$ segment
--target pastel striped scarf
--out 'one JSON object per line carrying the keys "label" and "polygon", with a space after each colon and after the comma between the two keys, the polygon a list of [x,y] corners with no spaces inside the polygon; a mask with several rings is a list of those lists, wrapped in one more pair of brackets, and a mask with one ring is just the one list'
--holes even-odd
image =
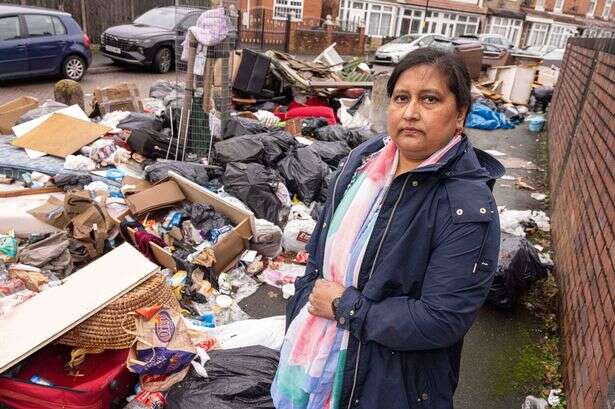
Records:
{"label": "pastel striped scarf", "polygon": [[[280,363],[272,388],[272,398],[277,409],[338,409],[341,396],[342,378],[349,338],[349,331],[338,329],[335,321],[311,315],[305,305],[289,327],[281,352]],[[348,188],[331,221],[326,240],[323,268],[323,278],[343,284],[345,287],[356,286],[363,257],[383,199],[396,171],[398,159],[397,149],[394,143],[390,142],[357,171],[354,182]]]}
{"label": "pastel striped scarf", "polygon": [[[344,367],[346,363],[346,355],[350,333],[336,327],[338,322],[311,315],[305,305],[289,326],[281,351],[280,362],[271,390],[274,405],[278,409],[336,409],[340,407]],[[326,239],[322,278],[340,283],[347,287],[352,286],[357,287],[359,274],[366,248],[387,191],[394,178],[398,163],[398,151],[395,144],[387,139],[383,148],[374,154],[355,174],[353,181],[347,189],[331,220]],[[444,147],[425,160],[419,167],[435,164],[449,150],[461,140],[461,136],[456,136]]]}

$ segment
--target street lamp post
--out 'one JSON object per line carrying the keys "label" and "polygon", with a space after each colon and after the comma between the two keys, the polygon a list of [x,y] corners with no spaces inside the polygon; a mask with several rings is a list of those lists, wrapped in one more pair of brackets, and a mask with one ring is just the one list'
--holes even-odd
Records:
{"label": "street lamp post", "polygon": [[426,18],[427,20],[427,15],[429,4],[429,0],[426,0],[426,2],[423,19],[422,22],[421,33],[424,33],[427,23]]}

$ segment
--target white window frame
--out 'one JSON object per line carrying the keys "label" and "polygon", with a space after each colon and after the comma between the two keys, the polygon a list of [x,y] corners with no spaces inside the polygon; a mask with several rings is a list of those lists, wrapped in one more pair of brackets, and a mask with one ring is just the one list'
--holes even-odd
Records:
{"label": "white window frame", "polygon": [[609,18],[610,13],[611,15],[611,10],[613,7],[613,0],[606,0],[604,3],[604,7],[602,10],[602,17],[605,18]]}
{"label": "white window frame", "polygon": [[489,20],[487,30],[487,34],[497,34],[502,36],[515,46],[517,46],[520,38],[522,26],[522,20],[505,17],[493,16]]}
{"label": "white window frame", "polygon": [[343,20],[357,24],[361,23],[366,25],[367,4],[365,1],[359,0],[341,0],[340,3],[339,15]]}
{"label": "white window frame", "polygon": [[277,20],[286,20],[288,15],[292,12],[295,12],[292,15],[293,19],[303,20],[304,0],[274,0],[273,5],[273,18]]}
{"label": "white window frame", "polygon": [[536,0],[535,6],[535,10],[540,11],[544,11],[544,8],[545,0]]}
{"label": "white window frame", "polygon": [[564,1],[565,0],[556,0],[554,7],[554,11],[559,12],[561,12],[563,7]]}
{"label": "white window frame", "polygon": [[[526,46],[544,46],[548,40],[549,34],[549,24],[533,22],[530,29]],[[535,41],[540,37],[538,36],[542,36],[542,41]]]}
{"label": "white window frame", "polygon": [[[378,4],[371,4],[370,2],[368,9],[366,24],[366,31],[369,36],[379,38],[390,36],[393,30],[394,10],[393,6]],[[376,29],[372,23],[372,17],[377,16],[378,24]],[[389,21],[388,26],[383,25],[383,17],[389,16]]]}
{"label": "white window frame", "polygon": [[603,10],[602,15],[603,18],[609,18],[611,12],[613,1],[614,0],[606,0]]}
{"label": "white window frame", "polygon": [[[424,10],[413,8],[405,7],[399,9],[398,20],[398,26],[397,35],[399,36],[409,34],[423,34],[423,28],[422,23],[424,16]],[[404,33],[401,32],[404,21],[409,21],[408,28],[409,26],[409,31]],[[412,26],[415,21],[419,23],[417,32],[412,32]],[[410,15],[406,15],[407,12]]]}
{"label": "white window frame", "polygon": [[568,38],[573,37],[576,33],[576,29],[572,27],[559,24],[553,24],[550,31],[548,40],[547,45],[553,46],[557,48],[563,48],[567,42]]}

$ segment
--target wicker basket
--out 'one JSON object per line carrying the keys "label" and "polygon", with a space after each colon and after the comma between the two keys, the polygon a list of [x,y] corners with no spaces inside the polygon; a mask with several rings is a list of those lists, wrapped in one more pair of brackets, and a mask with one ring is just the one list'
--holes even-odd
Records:
{"label": "wicker basket", "polygon": [[143,307],[159,305],[180,311],[180,306],[171,289],[166,285],[164,277],[160,274],[156,274],[149,279],[112,303],[61,337],[57,342],[61,344],[82,348],[123,349],[130,347],[134,340],[134,336],[130,334],[125,330],[136,331],[134,319],[126,319],[127,314]]}

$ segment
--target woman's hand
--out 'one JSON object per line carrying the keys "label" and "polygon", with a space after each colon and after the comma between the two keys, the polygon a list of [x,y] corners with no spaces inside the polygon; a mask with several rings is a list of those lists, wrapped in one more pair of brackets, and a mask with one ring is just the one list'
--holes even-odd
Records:
{"label": "woman's hand", "polygon": [[345,290],[344,286],[335,282],[322,279],[318,279],[315,283],[313,290],[309,297],[308,312],[313,315],[332,320],[336,320],[332,308],[332,303],[334,299],[341,297]]}

